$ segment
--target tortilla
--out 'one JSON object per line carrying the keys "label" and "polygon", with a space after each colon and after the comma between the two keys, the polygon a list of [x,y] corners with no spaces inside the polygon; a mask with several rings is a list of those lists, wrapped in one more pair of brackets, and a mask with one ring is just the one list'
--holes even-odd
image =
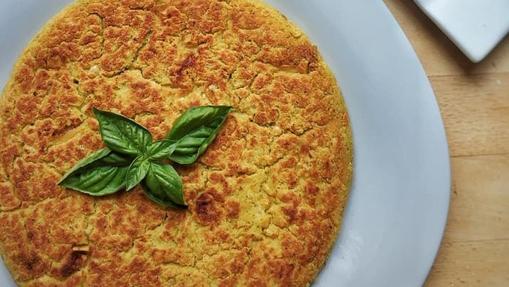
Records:
{"label": "tortilla", "polygon": [[[83,0],[72,4],[47,24],[22,54],[4,91],[0,106],[0,251],[15,281],[21,286],[308,286],[322,267],[337,235],[348,194],[352,171],[352,142],[347,111],[334,78],[315,47],[301,31],[278,12],[258,1],[238,0],[117,0],[113,1]],[[149,129],[156,139],[163,138],[179,115],[190,107],[202,105],[230,105],[234,107],[218,137],[195,165],[176,167],[184,181],[184,193],[188,210],[164,209],[146,198],[140,188],[102,198],[95,198],[62,188],[56,182],[79,160],[103,146],[92,110],[96,108],[117,112],[134,119]]]}

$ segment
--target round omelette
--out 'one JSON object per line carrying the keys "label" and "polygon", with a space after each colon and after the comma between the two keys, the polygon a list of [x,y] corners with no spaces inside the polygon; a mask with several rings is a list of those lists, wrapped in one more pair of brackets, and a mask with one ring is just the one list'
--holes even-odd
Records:
{"label": "round omelette", "polygon": [[[335,80],[317,50],[302,32],[279,13],[256,0],[82,0],[72,4],[46,25],[20,57],[4,90],[0,106],[0,252],[15,281],[23,286],[309,286],[319,272],[337,236],[352,174],[351,134],[347,112]],[[176,167],[183,179],[187,209],[162,208],[145,197],[141,188],[101,198],[93,197],[63,188],[57,184],[62,175],[78,161],[103,146],[93,108],[121,113],[147,127],[157,140],[163,138],[177,117],[190,107],[203,105],[232,105],[233,109],[218,137],[195,165]]]}

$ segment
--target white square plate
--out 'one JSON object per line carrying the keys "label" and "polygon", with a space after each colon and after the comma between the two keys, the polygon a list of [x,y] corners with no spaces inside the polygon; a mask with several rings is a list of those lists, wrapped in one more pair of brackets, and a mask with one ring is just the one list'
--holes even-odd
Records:
{"label": "white square plate", "polygon": [[509,31],[509,0],[414,0],[423,10],[463,52],[472,62],[480,62],[505,36]]}

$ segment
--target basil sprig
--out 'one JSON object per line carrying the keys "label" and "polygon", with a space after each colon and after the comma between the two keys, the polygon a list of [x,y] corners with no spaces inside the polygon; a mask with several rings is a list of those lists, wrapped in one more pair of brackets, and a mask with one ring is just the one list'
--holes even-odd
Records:
{"label": "basil sprig", "polygon": [[141,125],[128,118],[116,113],[94,109],[94,113],[99,123],[101,136],[106,147],[95,152],[79,162],[61,178],[58,184],[64,187],[94,196],[104,196],[112,194],[124,189],[128,191],[140,184],[148,198],[165,207],[181,207],[186,206],[183,194],[183,181],[176,171],[167,161],[168,159],[179,164],[189,165],[194,163],[206,150],[216,137],[231,110],[230,106],[203,106],[189,109],[175,121],[173,127],[164,140],[153,142],[151,133]]}

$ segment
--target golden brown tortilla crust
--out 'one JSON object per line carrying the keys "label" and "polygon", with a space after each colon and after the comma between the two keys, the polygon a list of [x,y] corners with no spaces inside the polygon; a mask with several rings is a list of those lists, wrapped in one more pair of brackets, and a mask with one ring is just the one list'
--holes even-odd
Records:
{"label": "golden brown tortilla crust", "polygon": [[[245,0],[121,0],[109,1],[87,0],[75,3],[50,22],[22,55],[4,92],[0,108],[0,250],[16,281],[23,286],[304,286],[312,281],[324,262],[338,231],[352,172],[351,138],[347,113],[334,79],[315,48],[301,32],[280,14],[258,2]],[[196,165],[178,168],[184,179],[185,197],[190,209],[183,211],[162,209],[147,199],[139,189],[104,198],[93,198],[57,186],[58,178],[80,159],[102,146],[96,121],[90,112],[93,107],[119,112],[142,123],[159,139],[171,128],[173,120],[190,106],[225,103],[235,108],[218,138]]]}

